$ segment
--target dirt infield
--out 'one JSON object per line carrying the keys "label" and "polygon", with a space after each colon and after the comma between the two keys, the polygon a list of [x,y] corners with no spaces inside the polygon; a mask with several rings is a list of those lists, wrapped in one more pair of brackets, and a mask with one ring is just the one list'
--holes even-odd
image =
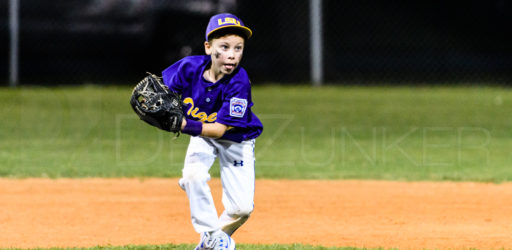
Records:
{"label": "dirt infield", "polygon": [[[270,244],[275,243],[299,243],[330,246],[385,247],[414,248],[489,248],[512,247],[512,183],[500,184],[466,183],[443,183],[421,182],[417,183],[370,181],[314,181],[258,180],[256,186],[255,210],[252,217],[234,236],[238,243]],[[196,243],[198,238],[190,223],[186,194],[177,186],[177,179],[60,179],[56,180],[40,179],[0,179],[0,247],[56,247],[143,244],[184,243]],[[220,200],[220,182],[216,179],[210,182],[216,201]],[[217,203],[219,210],[223,206]]]}

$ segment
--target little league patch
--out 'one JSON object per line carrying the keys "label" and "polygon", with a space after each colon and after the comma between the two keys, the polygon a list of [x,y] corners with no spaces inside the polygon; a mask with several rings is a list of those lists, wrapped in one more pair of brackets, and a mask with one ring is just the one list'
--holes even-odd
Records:
{"label": "little league patch", "polygon": [[237,117],[243,117],[245,113],[245,111],[247,107],[247,100],[234,97],[230,100],[230,116]]}

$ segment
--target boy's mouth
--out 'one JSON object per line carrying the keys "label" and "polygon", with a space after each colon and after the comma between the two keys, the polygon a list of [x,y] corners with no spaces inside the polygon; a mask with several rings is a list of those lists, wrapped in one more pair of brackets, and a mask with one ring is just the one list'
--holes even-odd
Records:
{"label": "boy's mouth", "polygon": [[237,66],[234,64],[224,64],[224,67],[228,70],[232,70]]}

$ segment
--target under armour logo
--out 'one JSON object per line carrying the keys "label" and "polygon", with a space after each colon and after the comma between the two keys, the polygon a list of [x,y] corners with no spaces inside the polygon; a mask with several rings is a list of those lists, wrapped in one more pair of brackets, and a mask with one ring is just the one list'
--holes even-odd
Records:
{"label": "under armour logo", "polygon": [[242,166],[243,166],[243,161],[237,162],[235,159],[234,164],[235,168],[237,165]]}

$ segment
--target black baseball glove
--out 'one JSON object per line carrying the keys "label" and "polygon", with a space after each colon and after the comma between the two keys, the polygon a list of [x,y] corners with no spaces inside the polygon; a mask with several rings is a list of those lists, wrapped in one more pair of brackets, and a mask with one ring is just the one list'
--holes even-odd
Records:
{"label": "black baseball glove", "polygon": [[151,125],[163,130],[176,133],[178,136],[181,129],[183,115],[181,97],[176,93],[170,91],[162,82],[160,78],[153,74],[149,73],[146,77],[137,84],[133,90],[130,102],[131,105],[136,114],[144,121]]}

